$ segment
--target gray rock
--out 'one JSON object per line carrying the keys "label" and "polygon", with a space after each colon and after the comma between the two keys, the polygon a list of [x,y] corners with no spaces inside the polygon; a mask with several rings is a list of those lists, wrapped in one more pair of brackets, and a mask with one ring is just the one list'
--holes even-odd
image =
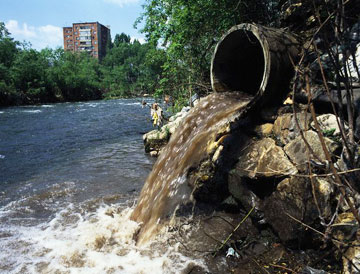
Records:
{"label": "gray rock", "polygon": [[263,214],[261,210],[261,202],[260,198],[255,195],[252,191],[248,189],[246,185],[238,174],[237,175],[235,170],[234,172],[230,172],[228,180],[228,188],[229,192],[235,199],[239,201],[243,208],[247,211],[250,211],[254,206],[254,215],[257,219],[261,219],[263,218]]}
{"label": "gray rock", "polygon": [[313,194],[311,182],[307,178],[293,177],[291,178],[287,178],[279,183],[275,192],[265,200],[263,208],[266,220],[278,234],[280,238],[285,242],[297,240],[299,236],[299,232],[305,234],[306,228],[289,217],[288,214],[297,219],[311,226],[318,218],[320,216],[325,219],[331,217],[331,196],[333,192],[332,184],[322,179],[314,178],[314,191],[319,209],[316,205]]}
{"label": "gray rock", "polygon": [[[143,139],[145,148],[145,151],[149,153],[149,152],[154,151],[159,152],[163,146],[164,147],[167,144],[170,137],[176,130],[188,113],[187,111],[182,111],[169,118],[169,123],[165,124],[167,125],[162,126],[160,130],[153,130],[143,135]],[[157,155],[152,155],[155,156],[159,156]]]}
{"label": "gray rock", "polygon": [[145,151],[148,153],[152,151],[160,151],[163,146],[167,144],[168,140],[170,137],[170,133],[165,130],[161,129],[162,130],[154,130],[147,133],[143,135],[143,139],[145,148]]}
{"label": "gray rock", "polygon": [[[300,130],[297,124],[295,119],[295,115],[291,113],[281,114],[274,122],[273,132],[278,139],[284,144],[288,143],[299,135]],[[309,113],[303,112],[302,113],[298,113],[296,116],[299,125],[302,130],[308,130],[309,128],[309,124],[311,120],[311,116]]]}
{"label": "gray rock", "polygon": [[[333,114],[325,114],[321,115],[316,118],[323,133],[324,132],[328,132],[333,131],[333,135],[335,136],[340,135],[340,130],[336,120],[336,116]],[[311,126],[314,130],[315,128],[315,123],[313,122],[311,122]],[[345,130],[347,130],[347,128],[349,127],[345,126]]]}
{"label": "gray rock", "polygon": [[[358,230],[359,228],[357,222],[352,213],[348,212],[346,212],[339,214],[334,224],[332,227],[335,238],[341,241],[349,244],[348,247],[342,255],[343,255],[342,259],[343,263],[343,269],[342,273],[347,274],[358,273],[356,269],[360,269],[360,243],[358,235]],[[340,248],[339,244],[336,245]]]}
{"label": "gray rock", "polygon": [[236,200],[231,196],[230,196],[224,200],[221,204],[222,208],[223,208],[228,212],[233,212],[238,211],[238,204]]}
{"label": "gray rock", "polygon": [[265,138],[261,140],[251,144],[245,149],[239,159],[238,163],[235,168],[237,173],[243,176],[251,178],[268,177],[280,177],[297,173],[297,170],[287,157],[281,147],[277,146],[274,140],[270,138]]}
{"label": "gray rock", "polygon": [[[307,163],[311,160],[318,161],[314,156],[310,154],[307,146],[301,136],[298,136],[284,147],[285,152],[300,171],[305,171],[307,168]],[[325,154],[323,150],[318,136],[316,132],[309,130],[310,131],[304,132],[304,136],[310,146],[314,152],[321,161],[325,162],[326,160]],[[330,139],[325,137],[326,146],[332,155],[339,147],[335,142]]]}

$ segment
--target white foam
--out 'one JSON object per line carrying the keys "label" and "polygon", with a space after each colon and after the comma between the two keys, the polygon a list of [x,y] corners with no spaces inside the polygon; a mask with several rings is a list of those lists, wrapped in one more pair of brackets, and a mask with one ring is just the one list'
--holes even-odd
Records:
{"label": "white foam", "polygon": [[5,157],[5,155],[1,155],[0,153],[0,159],[4,159]]}
{"label": "white foam", "polygon": [[141,105],[141,103],[140,102],[130,103],[126,103],[120,102],[119,105],[131,106],[134,105]]}
{"label": "white foam", "polygon": [[[134,235],[139,230],[139,224],[128,219],[133,209],[127,208],[119,211],[116,207],[102,206],[95,212],[83,215],[75,212],[74,207],[70,205],[69,207],[58,213],[54,219],[45,225],[31,228],[19,227],[11,231],[12,236],[0,242],[0,272],[4,270],[6,265],[12,265],[10,273],[53,273],[62,272],[71,273],[124,273],[128,274],[137,273],[178,273],[191,263],[196,262],[177,252],[177,246],[165,247],[165,244],[161,244],[162,250],[155,250],[149,247],[137,247],[133,239]],[[77,222],[71,224],[65,219],[74,214],[77,215]],[[10,246],[17,250],[8,250]],[[14,237],[19,244],[14,244]]]}
{"label": "white foam", "polygon": [[21,112],[28,113],[40,113],[43,111],[39,110],[24,110]]}
{"label": "white foam", "polygon": [[55,106],[51,105],[41,105],[41,107],[46,108],[51,108]]}
{"label": "white foam", "polygon": [[0,114],[4,114],[5,112],[4,111],[0,111]]}

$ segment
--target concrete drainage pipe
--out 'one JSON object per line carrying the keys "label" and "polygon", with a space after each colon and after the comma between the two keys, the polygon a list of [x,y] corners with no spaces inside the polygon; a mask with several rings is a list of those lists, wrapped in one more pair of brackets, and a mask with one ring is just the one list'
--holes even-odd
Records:
{"label": "concrete drainage pipe", "polygon": [[239,91],[254,95],[258,99],[263,103],[272,104],[277,104],[289,90],[289,82],[294,72],[293,63],[297,58],[299,51],[299,44],[294,36],[280,29],[270,28],[252,24],[241,24],[233,27],[224,35],[217,45],[214,52],[211,67],[211,80],[212,88],[215,92],[234,91]]}

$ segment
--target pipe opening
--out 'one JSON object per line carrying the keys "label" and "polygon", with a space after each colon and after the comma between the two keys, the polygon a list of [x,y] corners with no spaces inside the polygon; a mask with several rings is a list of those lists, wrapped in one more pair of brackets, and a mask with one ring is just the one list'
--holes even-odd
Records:
{"label": "pipe opening", "polygon": [[261,85],[265,69],[265,60],[262,45],[255,35],[249,31],[241,29],[234,31],[225,37],[225,38],[219,45],[213,61],[213,78],[229,91],[240,91],[255,95],[258,91]]}

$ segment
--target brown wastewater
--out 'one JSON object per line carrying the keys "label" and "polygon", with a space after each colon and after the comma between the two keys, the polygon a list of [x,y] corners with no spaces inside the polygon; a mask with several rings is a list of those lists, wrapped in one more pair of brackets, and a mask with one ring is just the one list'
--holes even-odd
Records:
{"label": "brown wastewater", "polygon": [[211,68],[211,82],[214,93],[200,99],[199,103],[190,111],[159,156],[142,190],[136,207],[130,218],[141,224],[141,228],[137,237],[137,241],[140,245],[153,238],[170,219],[181,205],[194,202],[193,192],[196,187],[190,177],[190,171],[198,166],[204,159],[212,156],[215,152],[223,135],[231,133],[234,122],[244,117],[250,112],[254,113],[267,105],[275,105],[279,103],[287,92],[290,78],[293,73],[292,58],[296,58],[298,52],[296,39],[282,30],[273,29],[249,24],[242,24],[232,28],[225,34],[216,47],[213,57]]}

